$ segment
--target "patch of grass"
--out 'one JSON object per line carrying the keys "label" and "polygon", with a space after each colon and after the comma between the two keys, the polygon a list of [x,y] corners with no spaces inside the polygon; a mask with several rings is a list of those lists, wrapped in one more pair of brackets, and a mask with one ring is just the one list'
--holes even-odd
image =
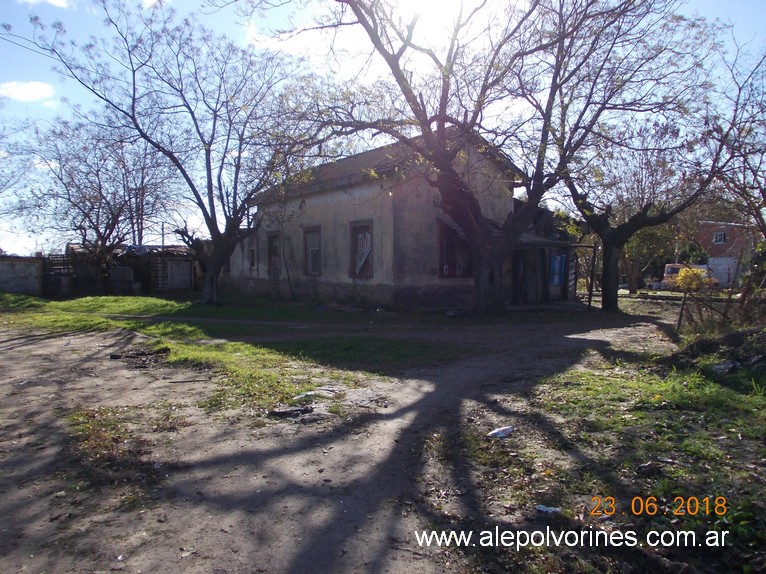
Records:
{"label": "patch of grass", "polygon": [[154,405],[158,412],[154,417],[149,420],[149,425],[153,432],[176,432],[183,428],[192,424],[187,417],[182,414],[183,409],[183,405],[177,405],[170,402],[163,401]]}
{"label": "patch of grass", "polygon": [[[451,453],[479,466],[479,484],[486,499],[562,507],[562,515],[575,521],[569,526],[576,529],[591,527],[637,531],[640,540],[651,530],[696,531],[701,537],[709,531],[730,531],[726,548],[666,549],[668,559],[726,571],[754,572],[766,568],[766,533],[763,477],[766,472],[766,400],[748,373],[720,375],[704,361],[698,369],[676,370],[622,360],[617,369],[605,362],[594,367],[577,366],[543,381],[532,391],[524,419],[524,435],[484,445],[480,435],[465,441],[466,449]],[[673,515],[675,498],[727,498],[726,515],[699,512]],[[619,511],[605,522],[589,515],[592,496],[614,497]],[[660,510],[656,515],[631,514],[631,501],[635,498],[645,501],[653,496]],[[522,457],[509,459],[508,451],[517,451]],[[556,552],[551,550],[549,560],[558,561]],[[593,557],[581,556],[594,565]]]}
{"label": "patch of grass", "polygon": [[45,306],[46,310],[53,312],[77,313],[105,315],[142,316],[171,315],[180,313],[191,306],[191,302],[181,302],[162,298],[143,296],[92,296],[60,301],[48,301]]}
{"label": "patch of grass", "polygon": [[47,301],[41,298],[27,295],[4,293],[0,293],[0,311],[21,311],[41,308],[45,306]]}
{"label": "patch of grass", "polygon": [[230,342],[204,345],[164,341],[161,345],[162,350],[167,351],[167,361],[172,364],[183,364],[216,369],[221,376],[215,392],[201,405],[208,410],[220,410],[244,405],[261,410],[268,409],[278,404],[291,404],[293,397],[313,389],[329,380],[352,386],[366,377],[368,372],[389,373],[410,366],[427,364],[443,358],[444,350],[439,346],[423,343],[373,338],[349,337],[334,337],[264,344],[251,344]]}
{"label": "patch of grass", "polygon": [[137,435],[131,428],[136,409],[132,407],[99,407],[73,410],[67,418],[74,441],[72,456],[84,480],[95,488],[113,485],[122,486],[129,485],[135,487],[130,494],[131,500],[138,500],[146,487],[156,483],[160,475],[152,463],[144,458],[148,453],[148,443]]}
{"label": "patch of grass", "polygon": [[155,323],[135,322],[126,322],[131,329],[153,337],[181,341],[196,341],[204,339],[210,336],[206,330],[200,325],[182,322],[173,322],[164,321]]}
{"label": "patch of grass", "polygon": [[346,411],[343,406],[343,405],[338,402],[333,402],[328,408],[328,412],[337,416],[342,417],[346,416]]}
{"label": "patch of grass", "polygon": [[264,343],[266,347],[299,360],[340,368],[387,374],[396,374],[408,368],[454,361],[459,355],[459,350],[451,345],[367,336],[356,337],[321,337],[310,339]]}
{"label": "patch of grass", "polygon": [[43,312],[39,314],[26,315],[18,322],[33,329],[56,333],[69,332],[82,332],[105,331],[125,326],[121,322],[93,315],[69,313],[60,312],[56,313]]}
{"label": "patch of grass", "polygon": [[191,341],[221,337],[238,338],[256,335],[260,336],[284,332],[286,328],[276,325],[262,325],[243,322],[247,318],[241,307],[228,307],[224,313],[221,307],[195,305],[190,302],[152,297],[86,297],[63,301],[51,301],[29,296],[0,294],[0,324],[56,333],[78,331],[88,332],[124,328],[152,336],[184,341]]}
{"label": "patch of grass", "polygon": [[[202,345],[174,342],[165,342],[163,348],[168,352],[167,359],[170,364],[183,364],[216,369],[221,375],[215,391],[201,406],[211,411],[225,409],[245,405],[255,408],[268,409],[280,403],[287,403],[296,395],[314,389],[317,385],[313,381],[319,374],[314,377],[307,373],[309,366],[296,361],[292,357],[261,346],[239,343],[226,343]],[[324,370],[321,375],[323,381],[334,373]]]}

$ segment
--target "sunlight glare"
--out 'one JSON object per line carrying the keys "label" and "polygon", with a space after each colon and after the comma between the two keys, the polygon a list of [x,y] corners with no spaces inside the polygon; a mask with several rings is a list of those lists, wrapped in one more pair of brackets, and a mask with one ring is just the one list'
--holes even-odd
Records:
{"label": "sunlight glare", "polygon": [[470,10],[470,6],[476,3],[470,0],[397,0],[392,4],[403,24],[409,24],[414,18],[418,19],[414,32],[414,40],[418,43],[428,45],[436,45],[450,37],[456,20],[460,15],[461,7],[463,11]]}

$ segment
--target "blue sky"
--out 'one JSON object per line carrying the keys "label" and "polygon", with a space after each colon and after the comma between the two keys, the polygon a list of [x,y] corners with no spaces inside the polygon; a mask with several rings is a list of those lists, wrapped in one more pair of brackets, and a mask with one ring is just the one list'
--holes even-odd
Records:
{"label": "blue sky", "polygon": [[[87,101],[83,89],[72,82],[63,80],[53,70],[53,61],[30,50],[0,39],[0,57],[3,64],[0,68],[0,96],[3,106],[0,112],[0,119],[11,116],[32,117],[46,117],[67,112],[61,101],[63,97],[76,102]],[[89,35],[99,35],[109,32],[103,27],[101,11],[88,0],[0,0],[0,23],[12,25],[14,34],[28,37],[33,29],[29,21],[31,14],[38,16],[41,22],[49,24],[58,20],[64,23],[68,37],[79,41],[86,40]],[[215,24],[216,28],[238,41],[247,42],[247,36],[252,30],[239,25],[229,13],[205,17],[205,24]],[[202,0],[165,0],[165,4],[182,11],[183,7],[198,6]],[[143,0],[144,5],[152,4],[155,0]]]}
{"label": "blue sky", "polygon": [[[12,118],[43,119],[67,114],[67,105],[61,102],[63,98],[88,106],[89,101],[82,89],[71,81],[65,82],[52,70],[53,62],[46,57],[0,39],[0,124],[7,124]],[[0,0],[0,23],[12,25],[14,32],[20,35],[28,35],[31,30],[29,16],[34,13],[44,22],[62,21],[70,37],[83,40],[90,34],[98,35],[103,28],[101,19],[90,0]],[[754,51],[766,44],[766,34],[761,29],[766,19],[766,3],[762,0],[689,0],[681,11],[687,14],[696,13],[709,19],[719,19],[733,24],[734,33],[739,43],[751,42]],[[25,255],[44,246],[22,232],[17,223],[0,220],[0,248]],[[226,34],[236,41],[244,43],[255,31],[254,27],[243,27],[230,11],[206,16],[205,23]],[[180,11],[201,5],[201,0],[165,0]],[[155,0],[142,0],[147,5]]]}
{"label": "blue sky", "polygon": [[[47,117],[66,112],[66,107],[61,103],[62,97],[74,101],[82,101],[85,96],[82,89],[70,82],[64,82],[52,70],[53,62],[43,56],[7,42],[0,40],[0,97],[2,104],[0,111],[0,122],[11,116],[30,117]],[[90,33],[97,34],[103,29],[99,16],[90,0],[0,0],[0,23],[10,23],[17,34],[26,35],[32,30],[29,21],[30,14],[36,14],[44,22],[62,21],[71,37],[83,39]],[[761,29],[766,19],[766,3],[762,0],[731,0],[725,3],[718,0],[689,0],[682,11],[689,14],[696,13],[710,19],[718,18],[733,23],[735,36],[740,42],[753,41],[756,48],[766,42],[766,36]],[[205,22],[238,41],[245,42],[254,28],[246,28],[239,24],[229,11],[206,17]],[[198,6],[202,0],[165,1],[174,8]],[[146,4],[155,0],[142,0]]]}

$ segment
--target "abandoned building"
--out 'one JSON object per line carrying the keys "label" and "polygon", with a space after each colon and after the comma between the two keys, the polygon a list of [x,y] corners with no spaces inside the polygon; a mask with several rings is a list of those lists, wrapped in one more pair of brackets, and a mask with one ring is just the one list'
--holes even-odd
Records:
{"label": "abandoned building", "polygon": [[57,296],[113,294],[120,295],[159,293],[170,291],[194,289],[196,270],[196,258],[190,248],[183,246],[118,246],[111,251],[108,261],[96,257],[86,248],[79,244],[68,243],[64,255],[49,256],[48,275],[49,295]]}
{"label": "abandoned building", "polygon": [[[402,307],[472,307],[474,296],[470,247],[460,227],[439,208],[439,192],[425,180],[429,171],[404,144],[393,144],[316,167],[287,189],[266,193],[254,203],[262,222],[257,231],[239,244],[222,276],[222,281],[242,292],[288,296],[357,304]],[[541,208],[533,229],[527,231],[506,266],[505,280],[507,303],[536,303],[573,298],[575,291],[574,249],[566,234],[555,225],[552,212]],[[475,191],[484,214],[501,223],[520,201],[513,198],[513,175],[503,157],[469,145],[460,158],[463,174]]]}

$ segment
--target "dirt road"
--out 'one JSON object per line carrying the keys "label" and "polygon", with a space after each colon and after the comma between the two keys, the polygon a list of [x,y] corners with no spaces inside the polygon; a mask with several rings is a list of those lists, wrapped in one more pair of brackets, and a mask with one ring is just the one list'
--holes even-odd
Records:
{"label": "dirt road", "polygon": [[[222,573],[388,572],[426,573],[450,571],[462,567],[454,555],[417,546],[414,533],[433,523],[418,501],[430,480],[426,443],[432,432],[460,424],[473,405],[494,406],[500,397],[515,397],[519,412],[498,411],[496,419],[473,422],[488,430],[512,417],[521,431],[533,422],[524,418],[524,396],[538,380],[580,362],[586,349],[600,352],[662,350],[673,348],[652,317],[589,320],[547,318],[540,324],[501,325],[430,332],[420,329],[415,336],[460,341],[474,349],[469,357],[446,365],[409,372],[401,378],[368,377],[362,390],[375,399],[348,404],[344,414],[306,425],[284,420],[256,426],[246,412],[210,415],[196,406],[215,386],[215,373],[174,368],[129,353],[143,339],[125,330],[103,334],[35,335],[10,330],[0,331],[0,514],[0,572],[159,572]],[[118,473],[119,483],[94,486],[93,469],[83,469],[71,437],[69,413],[104,407],[124,413],[132,428],[134,473]],[[479,496],[469,474],[448,477],[455,494],[450,502],[456,511],[482,516]]]}

